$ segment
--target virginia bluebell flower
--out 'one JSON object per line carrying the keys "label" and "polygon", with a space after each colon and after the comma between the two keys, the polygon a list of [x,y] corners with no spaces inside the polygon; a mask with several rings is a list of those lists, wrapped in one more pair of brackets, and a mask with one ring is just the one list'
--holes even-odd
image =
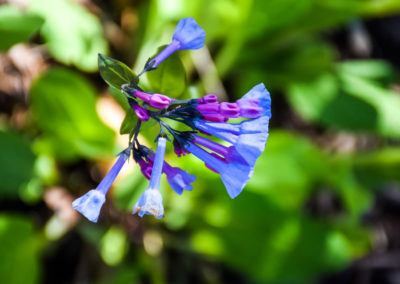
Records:
{"label": "virginia bluebell flower", "polygon": [[91,190],[81,197],[76,199],[72,202],[72,207],[83,215],[89,220],[93,222],[97,222],[99,214],[103,205],[105,201],[105,196],[107,192],[116,178],[128,158],[129,158],[131,149],[129,147],[119,154],[119,158],[118,159],[111,169],[96,188],[96,189]]}
{"label": "virginia bluebell flower", "polygon": [[156,67],[169,56],[177,50],[196,49],[203,47],[206,35],[204,31],[196,22],[193,18],[184,18],[179,21],[177,25],[172,38],[172,42],[160,53],[152,60],[150,62],[150,67]]}
{"label": "virginia bluebell flower", "polygon": [[[163,170],[162,168],[163,173],[167,176],[167,180],[172,189],[178,194],[181,195],[184,190],[190,191],[194,188],[191,184],[196,180],[196,176],[192,175],[185,171],[177,167],[173,167],[164,161]],[[154,160],[153,155],[148,155],[148,163],[142,160],[138,161],[139,166],[140,165],[142,173],[146,178],[150,179],[153,162]]]}
{"label": "virginia bluebell flower", "polygon": [[162,197],[159,188],[161,177],[164,161],[165,152],[166,144],[166,138],[161,136],[158,140],[158,144],[153,163],[153,166],[150,179],[149,186],[143,193],[138,200],[135,205],[133,209],[133,214],[137,213],[141,218],[144,214],[153,215],[158,219],[164,217],[164,210],[162,202]]}
{"label": "virginia bluebell flower", "polygon": [[[143,192],[133,208],[133,214],[138,214],[141,218],[146,214],[160,218],[164,217],[163,198],[159,189],[162,172],[166,175],[170,187],[178,194],[182,194],[184,190],[191,191],[196,177],[181,169],[170,165],[164,160],[167,138],[173,138],[174,153],[178,156],[192,154],[204,162],[209,169],[218,173],[230,197],[234,198],[240,194],[253,174],[256,161],[264,150],[268,136],[269,121],[271,117],[271,101],[270,94],[262,83],[257,85],[241,98],[235,102],[219,102],[217,95],[209,94],[198,99],[178,100],[165,95],[143,90],[138,84],[139,78],[142,74],[153,70],[170,55],[177,50],[201,48],[204,44],[205,33],[193,18],[186,18],[179,21],[172,38],[172,42],[153,59],[149,59],[142,72],[132,79],[130,83],[121,85],[121,91],[126,97],[130,105],[138,118],[136,125],[130,130],[129,141],[129,146],[120,156],[116,163],[96,189],[91,190],[86,194],[73,202],[73,207],[93,222],[97,221],[101,208],[105,201],[105,196],[112,183],[131,153],[135,161],[140,167],[142,174],[150,180],[148,188]],[[142,123],[152,119],[159,124],[160,130],[156,152],[145,146],[141,145],[138,139]],[[226,146],[200,135],[213,136],[231,144]],[[171,121],[184,124],[188,130],[184,131],[173,128]],[[229,118],[246,118],[239,123],[229,123]]]}
{"label": "virginia bluebell flower", "polygon": [[231,155],[230,160],[224,161],[212,155],[208,152],[192,143],[187,144],[187,150],[198,158],[204,162],[220,174],[220,177],[223,182],[230,197],[233,198],[240,194],[244,187],[252,176],[254,169],[250,166],[238,155]]}

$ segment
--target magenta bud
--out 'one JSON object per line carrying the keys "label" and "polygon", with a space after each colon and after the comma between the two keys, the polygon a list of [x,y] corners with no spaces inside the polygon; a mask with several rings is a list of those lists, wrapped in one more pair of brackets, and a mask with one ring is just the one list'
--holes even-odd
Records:
{"label": "magenta bud", "polygon": [[135,96],[140,99],[146,102],[149,102],[150,100],[151,95],[147,93],[140,91],[136,90],[133,92],[134,96]]}
{"label": "magenta bud", "polygon": [[140,160],[138,163],[141,168],[141,171],[144,176],[148,179],[150,179],[152,170],[152,164],[149,162],[145,162],[144,160]]}
{"label": "magenta bud", "polygon": [[209,114],[202,116],[204,117],[203,119],[208,121],[215,122],[226,122],[230,119],[229,118],[224,116],[220,114]]}
{"label": "magenta bud", "polygon": [[240,108],[240,115],[241,117],[252,118],[256,118],[260,116],[264,109],[259,106],[259,101],[254,99],[240,99],[242,100],[238,100],[237,103]]}
{"label": "magenta bud", "polygon": [[146,122],[144,121],[148,121],[149,117],[149,116],[146,110],[139,105],[137,104],[136,104],[131,107],[134,109],[135,113],[140,120]]}
{"label": "magenta bud", "polygon": [[149,103],[152,107],[161,109],[164,108],[168,107],[172,100],[172,99],[167,96],[159,94],[154,94],[150,96],[150,98]]}
{"label": "magenta bud", "polygon": [[218,114],[219,112],[219,105],[214,103],[212,104],[207,103],[205,104],[200,104],[196,106],[196,109],[200,111],[200,113],[204,115],[207,114]]}
{"label": "magenta bud", "polygon": [[183,149],[184,148],[178,147],[174,147],[174,151],[177,156],[180,157],[183,155],[183,156],[187,154],[188,152]]}
{"label": "magenta bud", "polygon": [[218,102],[218,97],[216,95],[212,94],[209,94],[202,97],[203,98],[198,99],[198,102],[202,104],[217,104]]}
{"label": "magenta bud", "polygon": [[220,108],[219,111],[223,116],[231,118],[236,118],[240,116],[240,109],[237,103],[232,103],[224,102],[220,104]]}

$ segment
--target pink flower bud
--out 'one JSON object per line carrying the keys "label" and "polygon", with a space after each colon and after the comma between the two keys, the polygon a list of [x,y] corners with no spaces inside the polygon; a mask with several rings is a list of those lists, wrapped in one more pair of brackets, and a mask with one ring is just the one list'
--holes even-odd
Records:
{"label": "pink flower bud", "polygon": [[140,120],[146,122],[144,121],[148,121],[149,117],[149,116],[146,110],[139,105],[137,104],[136,104],[131,107],[134,109],[135,113]]}
{"label": "pink flower bud", "polygon": [[232,103],[224,102],[220,104],[220,109],[219,111],[223,116],[231,118],[236,118],[240,116],[240,109],[237,103]]}
{"label": "pink flower bud", "polygon": [[149,103],[152,107],[161,109],[164,108],[168,107],[172,100],[172,99],[167,96],[159,94],[154,94],[150,96],[150,98]]}

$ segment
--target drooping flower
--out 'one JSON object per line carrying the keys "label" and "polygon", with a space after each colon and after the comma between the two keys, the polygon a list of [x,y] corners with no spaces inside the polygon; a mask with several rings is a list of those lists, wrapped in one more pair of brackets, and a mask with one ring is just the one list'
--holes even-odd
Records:
{"label": "drooping flower", "polygon": [[119,158],[118,159],[111,169],[96,188],[91,190],[84,195],[79,198],[75,199],[72,203],[72,207],[83,215],[89,220],[93,222],[97,222],[102,206],[105,201],[105,196],[118,174],[129,157],[131,149],[128,148],[119,154]]}
{"label": "drooping flower", "polygon": [[[184,190],[190,191],[194,188],[191,184],[196,180],[196,176],[190,174],[186,171],[183,170],[178,167],[172,167],[171,165],[164,161],[163,168],[163,173],[167,176],[167,180],[172,189],[178,194],[181,195]],[[141,168],[143,175],[148,179],[150,179],[152,167],[154,159],[153,155],[148,155],[147,157],[149,161],[147,162],[141,160],[138,162]]]}
{"label": "drooping flower", "polygon": [[171,43],[152,60],[151,60],[149,65],[152,68],[157,66],[169,56],[173,53],[178,50],[197,49],[201,48],[204,44],[205,37],[205,33],[203,29],[198,25],[194,19],[189,17],[180,20],[177,25],[174,32]]}
{"label": "drooping flower", "polygon": [[136,203],[133,209],[133,214],[139,214],[137,215],[143,218],[144,214],[153,215],[160,220],[164,215],[164,210],[162,202],[162,197],[159,188],[163,166],[166,146],[166,137],[159,137],[158,142],[157,148],[154,159],[150,179],[149,186],[142,194],[139,199]]}
{"label": "drooping flower", "polygon": [[230,159],[225,161],[214,156],[208,152],[191,142],[188,145],[186,149],[198,158],[204,162],[212,168],[219,173],[220,177],[223,182],[230,197],[233,198],[240,194],[244,187],[252,176],[254,169],[250,166],[238,155],[233,155]]}

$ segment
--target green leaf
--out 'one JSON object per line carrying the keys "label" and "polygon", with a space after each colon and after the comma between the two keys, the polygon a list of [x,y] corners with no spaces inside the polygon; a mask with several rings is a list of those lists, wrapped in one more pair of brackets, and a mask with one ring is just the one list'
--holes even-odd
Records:
{"label": "green leaf", "polygon": [[340,81],[332,74],[327,73],[320,76],[313,81],[309,82],[291,84],[289,90],[289,100],[291,104],[305,119],[328,126],[345,129],[354,130],[375,130],[377,125],[378,115],[376,109],[367,101],[348,94],[340,89]]}
{"label": "green leaf", "polygon": [[43,23],[43,19],[37,15],[33,15],[30,13],[26,13],[13,6],[9,5],[4,5],[0,7],[0,51],[5,51],[15,44],[20,42],[24,42],[28,40],[31,36],[37,32]]}
{"label": "green leaf", "polygon": [[98,18],[87,10],[84,6],[75,1],[63,0],[33,0],[28,3],[28,10],[36,13],[44,18],[45,22],[41,29],[41,33],[46,40],[48,49],[55,59],[65,64],[72,64],[85,71],[95,71],[97,68],[97,53],[106,53],[108,49],[106,41],[103,36],[103,30],[100,22]]}
{"label": "green leaf", "polygon": [[[157,67],[157,69],[146,73],[148,79],[153,92],[160,93],[171,97],[176,98],[183,94],[186,88],[186,75],[185,70],[183,64],[180,59],[178,53],[174,53],[171,55]],[[166,46],[161,46],[158,50],[158,54],[162,49]]]}
{"label": "green leaf", "polygon": [[126,84],[130,84],[136,75],[128,66],[121,62],[117,60],[102,54],[98,54],[98,66],[100,74],[103,79],[109,86],[119,90],[121,89],[121,85]]}
{"label": "green leaf", "polygon": [[17,196],[19,189],[33,177],[33,170],[35,157],[31,151],[29,144],[21,137],[12,133],[0,131],[0,169],[1,167],[0,176],[0,195],[8,197]]}
{"label": "green leaf", "polygon": [[138,118],[135,113],[135,112],[132,108],[128,110],[124,119],[121,125],[120,129],[120,133],[121,135],[125,134],[129,134],[131,131],[135,126],[138,120]]}
{"label": "green leaf", "polygon": [[77,73],[63,69],[52,69],[45,74],[32,86],[31,93],[32,105],[34,117],[39,127],[43,130],[45,139],[42,143],[41,150],[53,152],[58,156],[65,159],[72,158],[79,156],[92,158],[101,155],[107,155],[112,153],[114,144],[114,133],[101,122],[96,112],[95,99],[95,93],[91,85],[82,76]]}
{"label": "green leaf", "polygon": [[0,254],[2,257],[0,268],[0,278],[3,283],[13,284],[17,284],[21,283],[30,284],[38,283],[40,268],[40,261],[39,257],[40,249],[42,245],[34,231],[33,222],[25,218],[17,216],[1,214],[0,217]]}

